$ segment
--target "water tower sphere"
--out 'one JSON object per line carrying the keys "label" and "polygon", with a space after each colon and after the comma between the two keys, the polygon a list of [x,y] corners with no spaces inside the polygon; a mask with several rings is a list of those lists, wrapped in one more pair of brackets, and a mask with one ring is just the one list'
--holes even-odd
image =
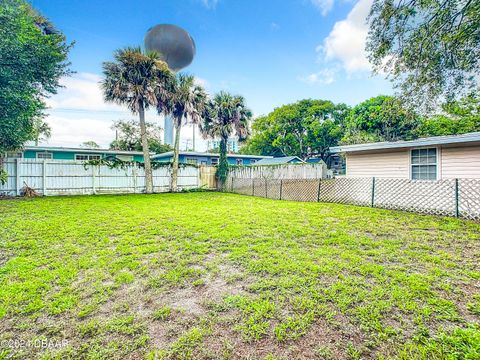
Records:
{"label": "water tower sphere", "polygon": [[189,65],[192,61],[196,53],[196,49],[194,41],[187,31],[177,26],[168,24],[161,24],[153,27],[148,30],[145,36],[145,50],[157,52],[162,60],[165,61],[172,70],[177,71]]}

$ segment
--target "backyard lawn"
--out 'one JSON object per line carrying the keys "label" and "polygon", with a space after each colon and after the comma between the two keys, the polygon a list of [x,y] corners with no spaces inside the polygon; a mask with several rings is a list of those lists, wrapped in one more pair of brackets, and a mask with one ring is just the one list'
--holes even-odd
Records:
{"label": "backyard lawn", "polygon": [[[0,200],[0,358],[171,359],[249,358],[254,359],[370,359],[374,358],[427,359],[480,359],[480,224],[461,220],[342,205],[280,201],[229,194],[199,192],[176,194],[40,198],[28,200]],[[39,347],[40,339],[49,344],[48,350]]]}

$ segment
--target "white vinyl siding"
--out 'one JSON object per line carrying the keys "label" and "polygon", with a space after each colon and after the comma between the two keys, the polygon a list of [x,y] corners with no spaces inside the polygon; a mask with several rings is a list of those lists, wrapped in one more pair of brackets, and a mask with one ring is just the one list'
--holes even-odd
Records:
{"label": "white vinyl siding", "polygon": [[394,150],[378,152],[352,153],[346,153],[346,177],[372,177],[395,178],[404,178],[408,179],[410,171],[409,169],[410,159],[409,161],[410,151],[407,149],[403,149],[399,150]]}
{"label": "white vinyl siding", "polygon": [[475,146],[451,147],[443,147],[441,156],[442,160],[442,165],[441,170],[442,178],[467,178],[480,179],[480,145]]}

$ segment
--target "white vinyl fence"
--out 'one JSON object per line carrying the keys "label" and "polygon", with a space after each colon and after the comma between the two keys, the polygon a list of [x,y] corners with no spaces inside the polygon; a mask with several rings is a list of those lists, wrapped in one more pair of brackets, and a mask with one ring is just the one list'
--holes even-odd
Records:
{"label": "white vinyl fence", "polygon": [[305,164],[298,164],[262,165],[242,167],[229,171],[228,178],[230,179],[234,178],[239,179],[313,179],[326,178],[328,174],[327,165],[323,162],[312,164],[307,163]]}
{"label": "white vinyl fence", "polygon": [[[110,194],[125,193],[141,193],[145,191],[145,183],[144,168],[137,166],[129,166],[125,168],[111,168],[106,165],[86,165],[80,161],[21,159],[9,159],[4,162],[4,167],[8,173],[8,179],[5,185],[0,185],[0,194],[12,196],[20,195],[25,184],[34,189],[40,194],[48,196],[65,195]],[[200,173],[198,168],[194,166],[182,166],[179,171],[178,185],[180,189],[190,189],[200,187]],[[163,166],[153,171],[153,183],[155,192],[169,192],[171,173],[171,166]]]}

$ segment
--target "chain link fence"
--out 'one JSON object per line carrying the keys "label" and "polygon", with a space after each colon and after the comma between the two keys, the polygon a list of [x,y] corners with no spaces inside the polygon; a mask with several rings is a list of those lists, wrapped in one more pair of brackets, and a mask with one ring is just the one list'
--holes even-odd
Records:
{"label": "chain link fence", "polygon": [[427,214],[453,216],[480,221],[480,179],[449,179],[434,181],[428,181],[401,179],[375,178],[346,178],[324,179],[250,179],[229,177],[226,189],[235,193],[279,200],[287,200],[307,202],[326,202],[348,204],[409,211]]}

